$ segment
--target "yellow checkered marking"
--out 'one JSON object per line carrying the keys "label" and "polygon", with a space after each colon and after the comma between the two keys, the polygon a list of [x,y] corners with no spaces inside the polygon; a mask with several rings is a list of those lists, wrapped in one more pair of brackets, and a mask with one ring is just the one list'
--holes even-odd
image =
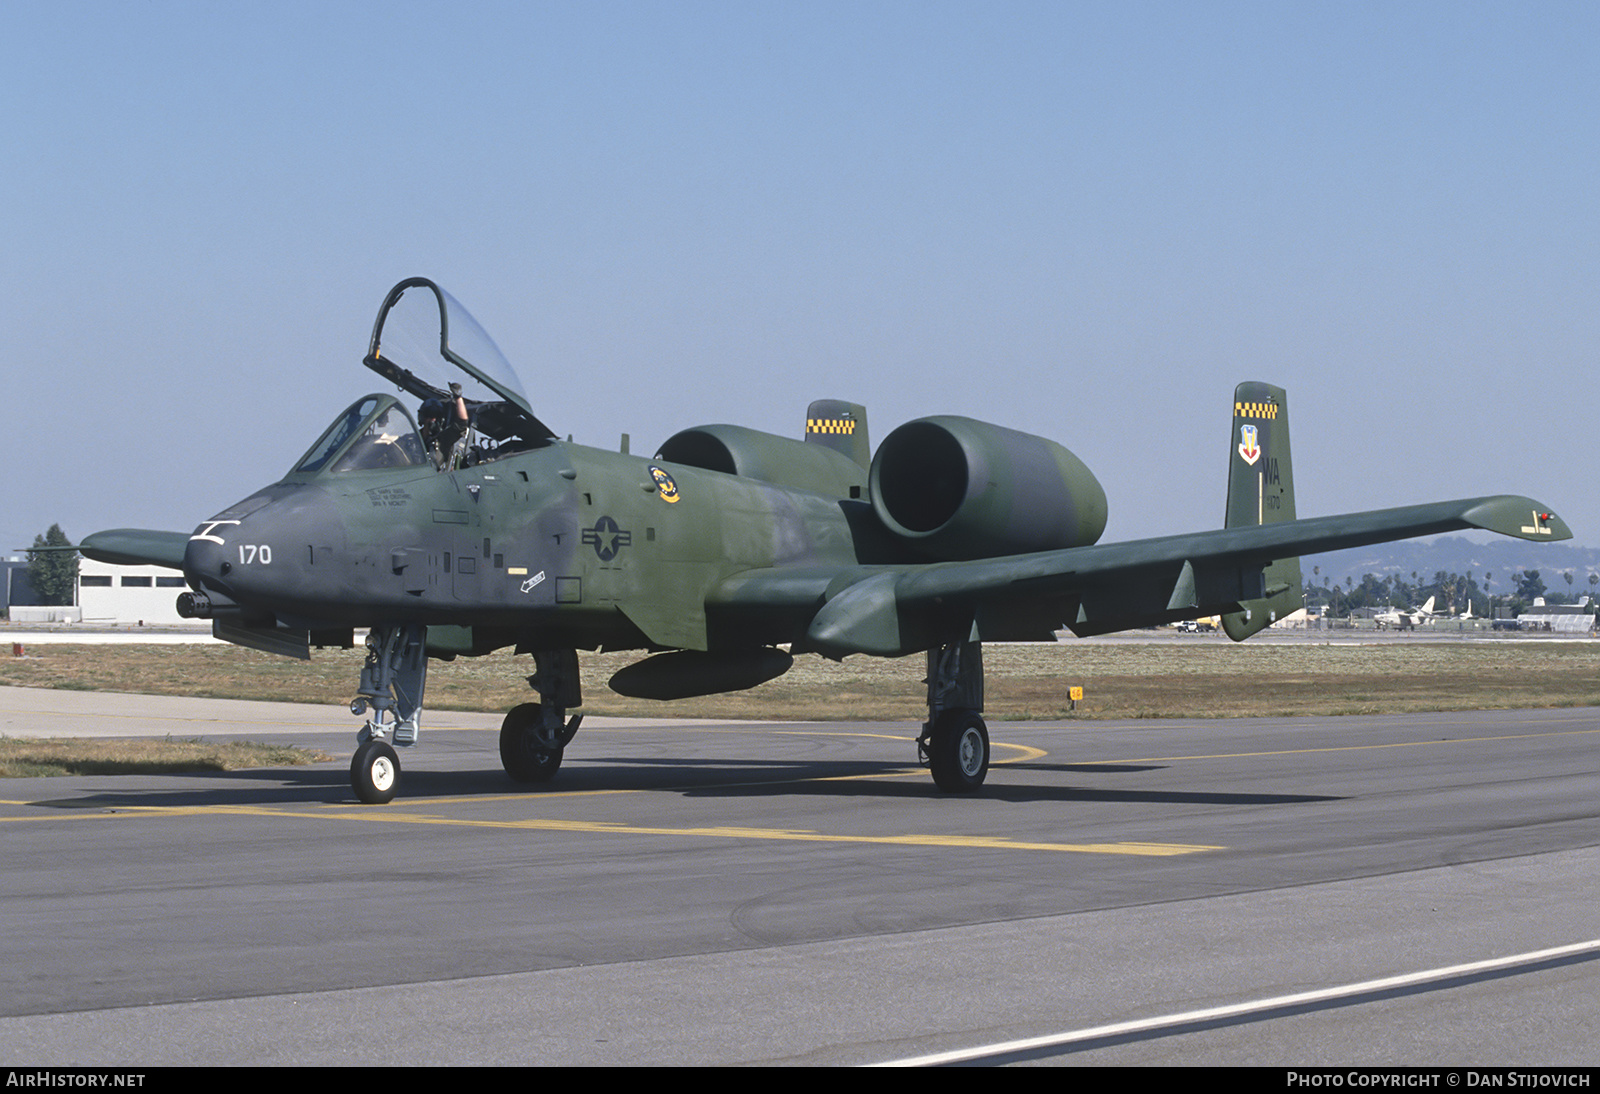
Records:
{"label": "yellow checkered marking", "polygon": [[807,433],[832,434],[853,434],[856,424],[853,419],[807,419]]}
{"label": "yellow checkered marking", "polygon": [[1235,402],[1235,417],[1251,417],[1269,420],[1276,420],[1279,408],[1276,403],[1268,402]]}

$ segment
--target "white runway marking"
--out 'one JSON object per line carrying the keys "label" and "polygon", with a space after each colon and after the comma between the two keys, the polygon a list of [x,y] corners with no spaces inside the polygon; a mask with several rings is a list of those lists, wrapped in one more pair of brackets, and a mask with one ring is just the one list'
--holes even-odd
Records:
{"label": "white runway marking", "polygon": [[1600,951],[1600,938],[1564,946],[1299,993],[1133,1021],[1096,1026],[1078,1030],[878,1063],[873,1067],[907,1067],[948,1065],[1066,1046],[1076,1043],[1232,1018],[1284,1008],[1309,1005],[1354,996],[1404,988],[1440,980],[1485,973]]}

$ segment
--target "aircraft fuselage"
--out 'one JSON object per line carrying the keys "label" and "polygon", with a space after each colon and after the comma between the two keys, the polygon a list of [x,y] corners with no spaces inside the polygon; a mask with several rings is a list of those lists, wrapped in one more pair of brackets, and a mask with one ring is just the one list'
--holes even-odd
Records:
{"label": "aircraft fuselage", "polygon": [[[513,632],[537,631],[541,642],[584,648],[662,646],[705,650],[720,636],[707,625],[707,596],[724,579],[743,570],[811,564],[835,568],[859,562],[846,509],[865,505],[731,475],[560,442],[457,471],[418,466],[286,478],[199,525],[187,547],[183,567],[192,584],[258,618],[270,613],[283,626],[318,629],[414,622],[430,625],[430,647],[443,652],[483,652],[518,640]],[[770,641],[786,640],[784,621],[767,619],[760,625]]]}

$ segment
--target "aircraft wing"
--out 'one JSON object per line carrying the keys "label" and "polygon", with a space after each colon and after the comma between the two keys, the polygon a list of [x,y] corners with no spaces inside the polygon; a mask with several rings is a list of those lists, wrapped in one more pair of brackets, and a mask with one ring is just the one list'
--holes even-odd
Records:
{"label": "aircraft wing", "polygon": [[155,565],[182,570],[186,547],[191,537],[190,533],[137,529],[115,529],[91,534],[83,538],[78,548],[83,555],[93,560],[116,565]]}
{"label": "aircraft wing", "polygon": [[1475,527],[1538,542],[1571,538],[1567,524],[1531,498],[1503,495],[1223,529],[1152,539],[957,562],[860,567],[845,571],[771,569],[735,575],[718,590],[710,607],[816,609],[807,631],[807,648],[838,658],[853,652],[895,656],[927,648],[951,619],[971,618],[981,640],[1047,640],[1062,623],[1081,637],[1207,615],[1237,615],[1229,635],[1245,638],[1301,602],[1301,589],[1267,585],[1267,567],[1280,559]]}

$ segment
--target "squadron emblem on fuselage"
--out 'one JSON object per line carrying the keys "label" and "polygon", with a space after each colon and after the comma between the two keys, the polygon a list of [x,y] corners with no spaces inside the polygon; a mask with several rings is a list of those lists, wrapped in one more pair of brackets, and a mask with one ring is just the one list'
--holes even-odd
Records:
{"label": "squadron emblem on fuselage", "polygon": [[648,470],[657,487],[660,496],[669,503],[676,503],[680,497],[677,486],[671,476],[664,470],[654,465],[650,465]]}

